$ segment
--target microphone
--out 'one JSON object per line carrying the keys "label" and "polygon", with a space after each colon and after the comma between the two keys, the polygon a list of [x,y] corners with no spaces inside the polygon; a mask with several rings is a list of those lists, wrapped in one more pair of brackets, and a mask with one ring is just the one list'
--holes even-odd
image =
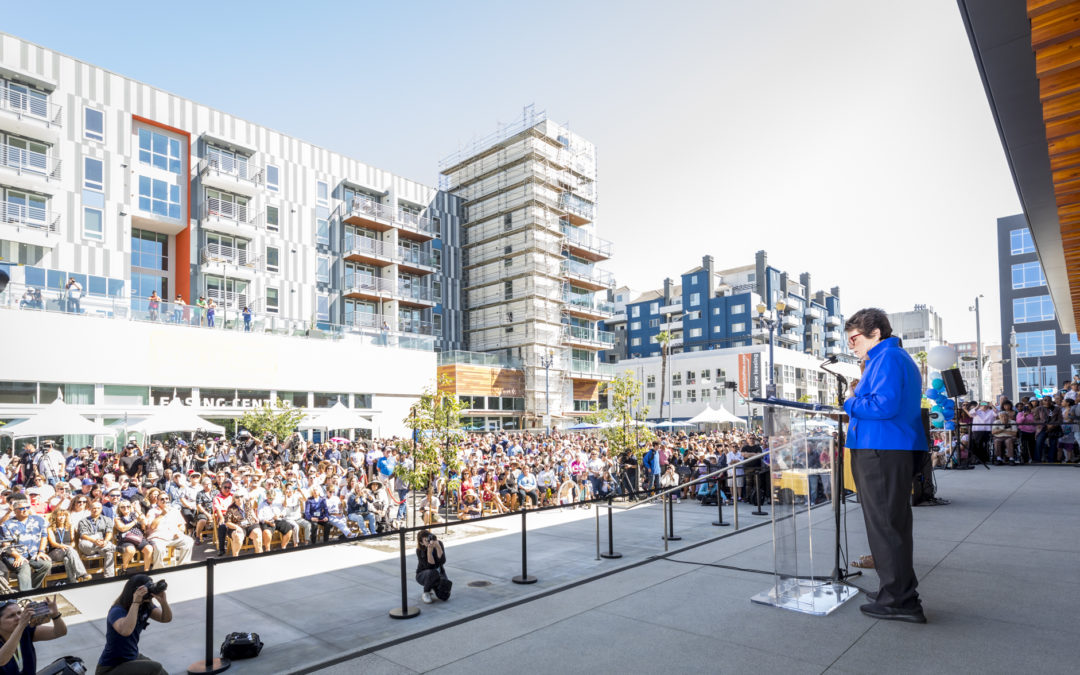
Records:
{"label": "microphone", "polygon": [[832,364],[836,363],[838,360],[838,355],[836,354],[831,354],[826,357],[826,362]]}

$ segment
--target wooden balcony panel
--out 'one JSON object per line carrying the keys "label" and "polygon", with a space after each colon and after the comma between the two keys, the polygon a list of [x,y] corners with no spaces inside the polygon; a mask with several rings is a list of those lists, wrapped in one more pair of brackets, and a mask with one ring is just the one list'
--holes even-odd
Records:
{"label": "wooden balcony panel", "polygon": [[1080,37],[1076,37],[1036,50],[1035,54],[1036,68],[1036,77],[1040,77],[1073,68],[1080,64]]}
{"label": "wooden balcony panel", "polygon": [[1044,14],[1058,9],[1071,4],[1075,0],[1027,0],[1026,6],[1027,8],[1027,16],[1031,19]]}
{"label": "wooden balcony panel", "polygon": [[1061,154],[1070,153],[1080,149],[1080,135],[1072,135],[1048,141],[1048,152],[1051,158]]}
{"label": "wooden balcony panel", "polygon": [[1063,115],[1054,121],[1049,121],[1044,118],[1047,139],[1050,141],[1074,135],[1080,133],[1080,112],[1075,108],[1070,111],[1068,115]]}
{"label": "wooden balcony panel", "polygon": [[353,225],[363,227],[380,232],[384,232],[393,228],[392,224],[379,220],[367,215],[351,212],[342,222]]}
{"label": "wooden balcony panel", "polygon": [[[1080,177],[1069,180],[1053,181],[1055,196],[1059,199],[1063,199],[1080,192]],[[1068,203],[1072,203],[1071,199]]]}
{"label": "wooden balcony panel", "polygon": [[391,260],[368,252],[356,251],[346,252],[344,257],[346,261],[356,262],[379,267],[389,266],[392,262]]}
{"label": "wooden balcony panel", "polygon": [[407,239],[423,243],[431,240],[435,238],[434,233],[430,233],[404,228],[398,228],[398,237],[401,239]]}
{"label": "wooden balcony panel", "polygon": [[1040,100],[1044,102],[1071,93],[1080,89],[1080,70],[1072,69],[1044,76],[1039,79],[1039,92]]}
{"label": "wooden balcony panel", "polygon": [[1075,167],[1080,167],[1080,151],[1074,151],[1060,154],[1051,158],[1051,171],[1063,171]]}
{"label": "wooden balcony panel", "polygon": [[1080,4],[1073,2],[1048,8],[1033,16],[1029,14],[1031,21],[1031,38],[1033,47],[1039,49],[1080,35]]}

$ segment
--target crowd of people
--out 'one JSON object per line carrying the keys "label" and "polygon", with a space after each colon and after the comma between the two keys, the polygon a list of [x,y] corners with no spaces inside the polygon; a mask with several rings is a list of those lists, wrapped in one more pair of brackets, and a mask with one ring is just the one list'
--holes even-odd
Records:
{"label": "crowd of people", "polygon": [[933,454],[934,466],[948,467],[966,464],[976,459],[1001,465],[1080,463],[1080,383],[1072,383],[1067,387],[1051,396],[1037,397],[1021,397],[1017,403],[1001,396],[995,406],[987,402],[968,402],[957,409],[958,434],[954,447],[950,448],[945,440],[939,439]]}
{"label": "crowd of people", "polygon": [[[144,447],[132,441],[116,452],[98,448],[62,449],[50,442],[24,445],[18,452],[0,457],[0,557],[11,578],[0,581],[23,590],[42,587],[46,583],[75,583],[93,576],[143,572],[190,561],[197,543],[206,542],[212,555],[236,555],[380,533],[406,525],[410,491],[397,467],[412,468],[412,442],[397,438],[338,443],[308,443],[299,437],[258,439],[243,431],[234,440],[199,438],[189,443],[155,441]],[[443,470],[427,489],[414,494],[415,522],[429,524],[551,505],[586,507],[593,498],[623,496],[634,499],[762,451],[761,438],[739,431],[704,434],[664,434],[638,452],[611,453],[603,437],[566,433],[489,433],[469,435],[457,446],[460,470]],[[732,497],[714,484],[683,488],[676,498]],[[747,498],[740,468],[735,498]]]}

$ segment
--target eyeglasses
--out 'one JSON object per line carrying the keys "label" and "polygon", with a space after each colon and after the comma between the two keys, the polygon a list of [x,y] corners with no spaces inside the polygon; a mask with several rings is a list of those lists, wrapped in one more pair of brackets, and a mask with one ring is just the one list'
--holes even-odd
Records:
{"label": "eyeglasses", "polygon": [[858,338],[863,336],[859,333],[855,333],[847,338],[847,342],[850,347],[854,346],[857,339]]}

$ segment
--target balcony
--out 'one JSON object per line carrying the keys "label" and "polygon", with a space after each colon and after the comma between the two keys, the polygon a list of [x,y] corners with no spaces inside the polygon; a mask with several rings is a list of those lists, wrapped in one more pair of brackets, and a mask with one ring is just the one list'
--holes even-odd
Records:
{"label": "balcony", "polygon": [[842,353],[842,349],[838,346],[830,346],[825,349],[826,355],[838,355]]}
{"label": "balcony", "polygon": [[18,135],[44,140],[54,145],[60,140],[59,132],[62,127],[62,107],[49,101],[48,95],[13,83],[6,83],[7,86],[0,87],[0,113],[0,129]]}
{"label": "balcony", "polygon": [[659,324],[660,331],[666,331],[681,330],[683,327],[683,321],[681,317],[677,319]]}
{"label": "balcony", "polygon": [[681,301],[673,302],[670,304],[659,306],[659,312],[661,315],[676,314],[682,314],[682,306]]}
{"label": "balcony", "polygon": [[592,290],[614,289],[614,279],[610,272],[595,268],[591,265],[571,260],[567,260],[563,262],[562,272],[574,285]]}
{"label": "balcony", "polygon": [[198,173],[204,186],[216,188],[253,197],[258,194],[258,190],[264,183],[264,167],[249,157],[222,152],[212,147],[208,147],[204,158],[199,161]]}
{"label": "balcony", "polygon": [[405,282],[399,281],[396,285],[392,292],[393,299],[398,300],[400,304],[420,308],[433,307],[436,303],[433,290],[429,287],[415,282]]}
{"label": "balcony", "polygon": [[345,298],[349,298],[373,301],[389,300],[396,286],[395,280],[382,278],[364,274],[346,275],[343,294]]}
{"label": "balcony", "polygon": [[225,266],[229,267],[228,272],[229,276],[236,276],[236,272],[247,272],[247,277],[253,277],[254,273],[261,268],[261,259],[255,256],[246,248],[227,246],[216,244],[205,244],[200,251],[200,262],[204,269],[204,273],[213,274],[226,274]]}
{"label": "balcony", "polygon": [[599,349],[608,349],[612,347],[614,343],[614,333],[606,331],[600,331],[585,327],[569,325],[564,325],[563,328],[562,340],[563,344],[581,347]]}
{"label": "balcony", "polygon": [[801,341],[801,337],[797,333],[784,331],[786,332],[778,332],[776,335],[776,340],[785,342],[793,344],[797,343]]}
{"label": "balcony", "polygon": [[250,205],[233,201],[207,197],[201,206],[200,219],[200,226],[229,234],[250,234],[252,229],[258,229],[262,223],[259,212]]}
{"label": "balcony", "polygon": [[570,377],[577,379],[599,380],[602,379],[613,379],[617,374],[617,366],[614,364],[597,363],[591,360],[583,359],[571,359],[569,370]]}
{"label": "balcony", "polygon": [[838,342],[842,341],[844,338],[840,331],[836,330],[829,330],[824,333],[825,340],[832,340]]}
{"label": "balcony", "polygon": [[27,189],[42,189],[47,181],[58,181],[61,177],[61,161],[57,156],[16,147],[6,143],[0,145],[0,166],[13,171],[15,175],[26,179],[13,186]]}
{"label": "balcony", "polygon": [[394,248],[390,243],[367,237],[347,235],[345,241],[345,250],[343,256],[345,260],[380,267],[388,266],[394,262]]}
{"label": "balcony", "polygon": [[394,256],[394,259],[404,271],[417,274],[429,274],[438,270],[438,264],[431,253],[407,247],[398,246]]}
{"label": "balcony", "polygon": [[588,234],[574,227],[564,226],[559,229],[565,237],[564,244],[572,255],[595,262],[612,258],[612,244],[608,241]]}
{"label": "balcony", "polygon": [[801,317],[798,315],[791,314],[785,312],[782,319],[782,324],[784,328],[800,326],[802,323]]}
{"label": "balcony", "polygon": [[841,324],[840,317],[835,315],[828,315],[825,319],[826,326],[839,328]]}
{"label": "balcony", "polygon": [[432,217],[414,213],[363,197],[354,197],[352,201],[341,204],[335,212],[341,222],[360,226],[382,232],[395,228],[399,228],[399,236],[419,241],[427,241],[439,236]]}
{"label": "balcony", "polygon": [[594,220],[595,205],[591,202],[584,199],[570,192],[564,192],[559,195],[559,208],[567,212],[570,222],[574,225],[582,225],[590,223]]}
{"label": "balcony", "polygon": [[0,222],[5,226],[0,230],[3,234],[3,238],[21,243],[52,248],[59,240],[60,215],[53,213],[46,208],[7,201],[0,201]]}
{"label": "balcony", "polygon": [[568,293],[563,296],[566,312],[572,316],[590,319],[606,319],[613,317],[614,304],[609,302],[597,300],[588,295],[583,295]]}
{"label": "balcony", "polygon": [[434,335],[435,331],[432,322],[428,321],[411,320],[403,319],[391,316],[367,313],[355,313],[351,321],[346,322],[345,326],[370,331],[384,331],[398,333],[409,333],[419,335]]}
{"label": "balcony", "polygon": [[215,288],[208,288],[205,293],[207,299],[213,299],[220,310],[242,311],[244,307],[248,307],[248,295],[246,291],[240,292],[229,291]]}

